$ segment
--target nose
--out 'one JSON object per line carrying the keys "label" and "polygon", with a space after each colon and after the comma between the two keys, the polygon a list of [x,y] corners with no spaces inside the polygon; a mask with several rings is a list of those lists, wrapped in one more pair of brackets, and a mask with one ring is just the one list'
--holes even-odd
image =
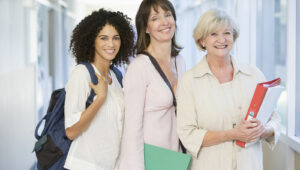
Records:
{"label": "nose", "polygon": [[225,36],[221,34],[221,35],[218,36],[218,42],[220,43],[224,43],[226,40]]}
{"label": "nose", "polygon": [[162,19],[162,24],[164,25],[168,25],[169,23],[168,18],[164,17]]}
{"label": "nose", "polygon": [[114,45],[113,39],[112,38],[108,40],[107,44],[109,47],[113,47]]}

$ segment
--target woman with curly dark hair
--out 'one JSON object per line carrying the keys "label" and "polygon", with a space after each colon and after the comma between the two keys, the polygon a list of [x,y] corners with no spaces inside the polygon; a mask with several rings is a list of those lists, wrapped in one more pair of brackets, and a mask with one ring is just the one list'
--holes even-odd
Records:
{"label": "woman with curly dark hair", "polygon": [[[125,15],[120,12],[115,12],[99,9],[83,19],[76,27],[73,31],[70,47],[78,65],[74,66],[65,89],[66,90],[65,109],[65,122],[66,134],[69,139],[73,140],[69,150],[65,164],[65,168],[73,170],[79,169],[98,170],[112,170],[117,168],[122,133],[124,110],[123,92],[121,87],[114,72],[110,69],[112,65],[115,65],[128,62],[128,57],[133,55],[134,33],[130,23],[130,19]],[[88,69],[80,62],[89,62],[93,67],[98,80],[98,84],[92,84]],[[96,95],[92,103],[86,109],[86,102],[91,91],[91,87]]]}

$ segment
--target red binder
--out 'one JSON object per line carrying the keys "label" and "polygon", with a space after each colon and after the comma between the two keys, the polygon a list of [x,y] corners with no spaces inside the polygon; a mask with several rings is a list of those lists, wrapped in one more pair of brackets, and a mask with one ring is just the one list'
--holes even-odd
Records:
{"label": "red binder", "polygon": [[[247,113],[245,117],[245,120],[251,120],[252,118],[256,118],[257,114],[264,99],[266,93],[268,89],[268,88],[280,85],[281,79],[279,78],[275,79],[270,81],[257,84],[255,91],[253,96],[249,107]],[[236,144],[244,148],[246,145],[246,143],[241,141],[236,141]]]}

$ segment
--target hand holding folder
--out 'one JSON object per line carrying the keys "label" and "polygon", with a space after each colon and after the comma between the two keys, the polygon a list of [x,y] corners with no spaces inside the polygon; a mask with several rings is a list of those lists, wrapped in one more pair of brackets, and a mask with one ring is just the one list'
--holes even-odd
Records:
{"label": "hand holding folder", "polygon": [[[246,115],[244,120],[251,120],[252,118],[256,118],[264,125],[267,123],[271,116],[276,106],[278,100],[283,89],[283,88],[284,87],[280,86],[281,79],[279,78],[270,81],[257,84],[256,88]],[[246,147],[253,143],[247,143],[240,141],[236,141],[236,144],[242,147]]]}
{"label": "hand holding folder", "polygon": [[191,160],[191,156],[189,155],[159,147],[153,145],[145,144],[144,145],[144,152],[145,166],[145,170],[188,170],[189,165]]}

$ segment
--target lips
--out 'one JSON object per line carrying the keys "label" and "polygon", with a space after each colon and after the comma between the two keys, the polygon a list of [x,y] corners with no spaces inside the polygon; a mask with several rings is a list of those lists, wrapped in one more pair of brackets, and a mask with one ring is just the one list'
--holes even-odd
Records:
{"label": "lips", "polygon": [[116,50],[112,49],[108,49],[104,50],[106,53],[110,54],[114,54],[114,51]]}
{"label": "lips", "polygon": [[215,47],[215,48],[220,49],[228,48],[226,47],[229,45],[218,45],[216,46]]}
{"label": "lips", "polygon": [[160,32],[168,32],[172,29],[169,27],[167,28],[161,29]]}

